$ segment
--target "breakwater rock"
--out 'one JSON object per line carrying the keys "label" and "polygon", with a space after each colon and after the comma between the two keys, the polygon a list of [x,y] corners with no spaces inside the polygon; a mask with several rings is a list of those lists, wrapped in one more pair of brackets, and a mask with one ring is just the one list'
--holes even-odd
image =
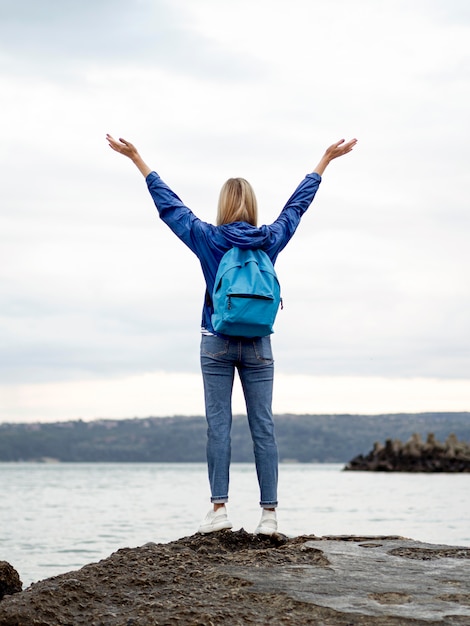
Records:
{"label": "breakwater rock", "polygon": [[418,434],[414,434],[405,444],[397,439],[387,439],[385,445],[375,443],[372,451],[365,456],[359,455],[354,458],[345,466],[344,470],[371,471],[435,472],[470,472],[470,445],[465,442],[459,441],[454,434],[449,435],[444,443],[437,441],[433,433],[430,433],[424,442]]}
{"label": "breakwater rock", "polygon": [[186,626],[227,626],[252,624],[346,626],[442,626],[470,624],[470,548],[432,545],[398,537],[318,537],[311,535],[290,539],[282,535],[260,537],[241,531],[221,531],[207,536],[196,535],[166,544],[147,544],[141,547],[121,549],[106,559],[78,570],[33,584],[29,589],[3,599],[0,603],[0,626],[148,626],[163,625]]}

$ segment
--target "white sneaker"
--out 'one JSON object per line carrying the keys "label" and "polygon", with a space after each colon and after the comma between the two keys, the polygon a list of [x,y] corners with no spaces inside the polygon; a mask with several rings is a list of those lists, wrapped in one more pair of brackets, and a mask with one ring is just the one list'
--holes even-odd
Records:
{"label": "white sneaker", "polygon": [[255,531],[255,534],[271,535],[277,532],[277,523],[276,510],[272,511],[267,509],[263,509],[261,519]]}
{"label": "white sneaker", "polygon": [[215,512],[212,508],[208,513],[198,529],[198,533],[205,534],[217,531],[224,529],[231,529],[233,525],[228,518],[227,513],[225,506],[219,508]]}

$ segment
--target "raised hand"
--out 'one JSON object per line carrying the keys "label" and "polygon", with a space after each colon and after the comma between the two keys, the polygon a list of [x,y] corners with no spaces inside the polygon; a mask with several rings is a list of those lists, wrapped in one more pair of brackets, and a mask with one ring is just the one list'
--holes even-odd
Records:
{"label": "raised hand", "polygon": [[122,138],[119,138],[119,140],[114,139],[110,134],[106,134],[106,138],[110,147],[115,151],[128,157],[132,159],[138,152],[134,145]]}
{"label": "raised hand", "polygon": [[333,144],[326,150],[325,155],[330,161],[351,151],[357,143],[357,139],[353,139],[346,143],[344,139],[342,139],[337,142]]}
{"label": "raised hand", "polygon": [[334,159],[344,155],[351,151],[357,143],[357,139],[353,139],[346,143],[344,139],[342,139],[328,147],[319,163],[315,169],[314,172],[322,176],[324,171],[330,162]]}
{"label": "raised hand", "polygon": [[106,139],[110,147],[115,151],[131,159],[145,177],[152,171],[150,167],[146,165],[146,164],[141,157],[135,146],[131,143],[122,138],[118,140],[114,139],[110,134],[106,134]]}

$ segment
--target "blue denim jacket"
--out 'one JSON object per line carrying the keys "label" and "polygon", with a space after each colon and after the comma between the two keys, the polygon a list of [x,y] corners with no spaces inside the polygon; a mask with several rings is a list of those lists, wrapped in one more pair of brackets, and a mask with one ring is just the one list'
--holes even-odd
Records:
{"label": "blue denim jacket", "polygon": [[[208,292],[212,294],[218,266],[223,255],[234,246],[249,249],[256,249],[260,248],[266,252],[274,265],[278,255],[294,234],[302,216],[311,204],[321,181],[321,177],[317,173],[308,174],[299,185],[285,205],[277,219],[270,225],[256,227],[245,222],[237,222],[216,226],[199,219],[162,180],[156,172],[151,172],[146,179],[149,190],[161,218],[171,229],[196,255],[200,262],[206,283]],[[211,322],[212,308],[210,302],[205,300],[202,315],[202,327],[214,333]]]}

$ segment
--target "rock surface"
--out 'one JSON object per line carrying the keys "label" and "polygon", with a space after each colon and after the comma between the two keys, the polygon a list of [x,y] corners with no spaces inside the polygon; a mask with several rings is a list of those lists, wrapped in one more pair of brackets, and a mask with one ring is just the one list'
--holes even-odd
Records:
{"label": "rock surface", "polygon": [[337,626],[441,626],[470,624],[470,548],[431,545],[397,537],[327,537],[303,536],[291,539],[279,534],[266,539],[241,531],[222,531],[207,536],[196,535],[166,544],[147,544],[141,547],[121,549],[106,559],[73,572],[38,582],[25,591],[4,598],[0,605],[0,626],[152,626],[157,625],[204,626],[260,624]]}
{"label": "rock surface", "polygon": [[454,433],[450,435],[443,444],[437,441],[433,433],[429,433],[426,442],[422,441],[419,435],[415,434],[404,444],[399,440],[386,439],[385,445],[376,442],[372,451],[365,456],[359,454],[346,465],[345,470],[370,471],[436,472],[470,472],[470,445],[457,439]]}

